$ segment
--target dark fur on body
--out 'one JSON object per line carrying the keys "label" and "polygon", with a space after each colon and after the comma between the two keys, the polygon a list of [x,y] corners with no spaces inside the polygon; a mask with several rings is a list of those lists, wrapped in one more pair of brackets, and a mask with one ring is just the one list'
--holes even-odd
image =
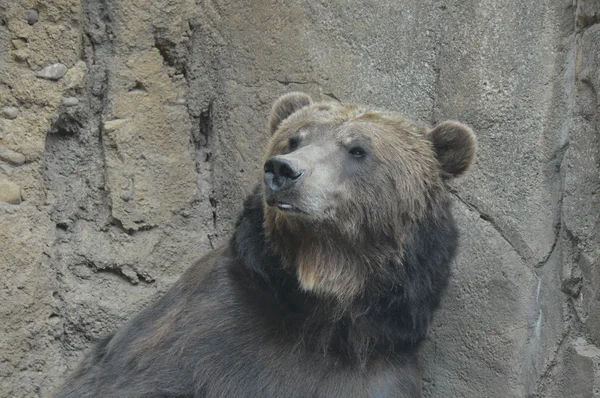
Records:
{"label": "dark fur on body", "polygon": [[[318,175],[319,171],[306,169],[306,177],[294,186],[292,194],[258,186],[246,200],[230,244],[208,254],[184,274],[171,290],[93,350],[76,372],[58,392],[55,397],[420,397],[421,381],[416,354],[447,284],[458,238],[444,180],[462,174],[473,162],[475,138],[467,127],[451,121],[429,132],[389,114],[365,112],[359,107],[312,103],[305,94],[288,94],[275,104],[268,126],[274,134],[268,156],[290,159],[289,166],[315,164],[314,153],[329,161],[338,174]],[[350,136],[362,138],[374,157],[363,159],[348,158],[343,142]],[[284,199],[312,213],[278,210],[271,204]],[[301,133],[303,150],[287,149],[288,138]],[[315,191],[321,193],[321,201],[307,201]],[[328,185],[324,191],[314,181]]]}
{"label": "dark fur on body", "polygon": [[420,394],[420,378],[414,359],[417,343],[423,339],[448,277],[450,263],[456,246],[457,232],[446,202],[441,218],[417,226],[408,239],[419,243],[405,253],[406,283],[386,292],[375,292],[360,298],[349,308],[338,308],[334,300],[324,301],[300,289],[294,274],[279,265],[281,261],[264,239],[262,194],[257,191],[246,200],[245,208],[229,246],[213,252],[189,269],[169,292],[135,318],[113,336],[102,341],[55,397],[364,397],[414,397]]}

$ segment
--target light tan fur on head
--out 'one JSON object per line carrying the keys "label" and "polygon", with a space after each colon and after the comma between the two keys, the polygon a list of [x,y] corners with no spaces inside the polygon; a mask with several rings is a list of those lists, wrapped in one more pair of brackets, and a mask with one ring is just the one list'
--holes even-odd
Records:
{"label": "light tan fur on head", "polygon": [[[432,130],[409,121],[395,113],[370,109],[366,107],[328,102],[314,103],[304,94],[293,93],[280,98],[275,104],[269,125],[273,134],[266,156],[289,156],[288,141],[293,135],[300,136],[316,148],[327,147],[343,150],[345,143],[358,139],[369,144],[369,170],[358,169],[352,176],[345,175],[343,169],[326,183],[335,187],[322,187],[333,192],[334,202],[310,208],[312,212],[309,216],[291,216],[265,204],[265,223],[269,238],[288,264],[295,267],[301,287],[316,293],[332,295],[346,301],[359,294],[369,279],[386,279],[386,265],[389,260],[401,261],[403,253],[403,234],[408,226],[435,212],[446,194],[445,179],[457,176],[466,171],[473,161],[476,145],[474,135],[468,127],[456,122],[444,122]],[[321,190],[312,186],[313,191],[302,193],[306,197],[314,196],[310,203],[316,203]],[[314,178],[310,173],[329,172],[322,169],[307,171],[308,178]],[[340,166],[332,163],[331,168]]]}

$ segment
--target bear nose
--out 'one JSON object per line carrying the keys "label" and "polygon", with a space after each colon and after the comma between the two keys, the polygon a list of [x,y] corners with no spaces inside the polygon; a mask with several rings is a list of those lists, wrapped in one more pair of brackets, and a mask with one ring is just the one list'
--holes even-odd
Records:
{"label": "bear nose", "polygon": [[265,162],[264,169],[264,181],[271,191],[281,191],[289,188],[299,181],[304,174],[304,170],[300,170],[289,161],[280,157],[271,157]]}

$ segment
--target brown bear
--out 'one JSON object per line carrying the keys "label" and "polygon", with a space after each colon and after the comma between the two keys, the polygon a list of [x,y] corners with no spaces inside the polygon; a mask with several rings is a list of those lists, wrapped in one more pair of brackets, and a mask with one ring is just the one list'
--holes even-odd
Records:
{"label": "brown bear", "polygon": [[169,292],[126,324],[123,328],[97,345],[58,393],[56,397],[414,397],[420,396],[421,380],[415,355],[446,286],[458,241],[458,232],[451,213],[447,181],[465,172],[473,162],[477,144],[471,129],[457,122],[444,122],[431,130],[410,122],[396,114],[359,106],[324,102],[314,103],[307,94],[289,93],[275,102],[268,126],[272,136],[264,163],[264,181],[249,195],[229,244],[207,255],[188,270]]}

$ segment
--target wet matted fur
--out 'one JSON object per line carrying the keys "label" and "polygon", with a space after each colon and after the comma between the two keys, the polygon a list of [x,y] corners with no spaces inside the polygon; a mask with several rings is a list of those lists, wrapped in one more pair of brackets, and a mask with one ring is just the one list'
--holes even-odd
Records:
{"label": "wet matted fur", "polygon": [[[265,184],[260,183],[247,199],[229,244],[208,254],[183,275],[169,292],[95,347],[55,396],[58,397],[419,397],[422,383],[415,355],[447,284],[458,241],[458,233],[451,212],[446,181],[465,172],[473,162],[477,141],[469,128],[457,122],[445,122],[431,129],[413,123],[395,114],[366,107],[333,103],[315,103],[304,93],[288,93],[275,103],[268,125],[272,136],[265,159]],[[285,179],[285,190],[272,182],[273,178]]]}

